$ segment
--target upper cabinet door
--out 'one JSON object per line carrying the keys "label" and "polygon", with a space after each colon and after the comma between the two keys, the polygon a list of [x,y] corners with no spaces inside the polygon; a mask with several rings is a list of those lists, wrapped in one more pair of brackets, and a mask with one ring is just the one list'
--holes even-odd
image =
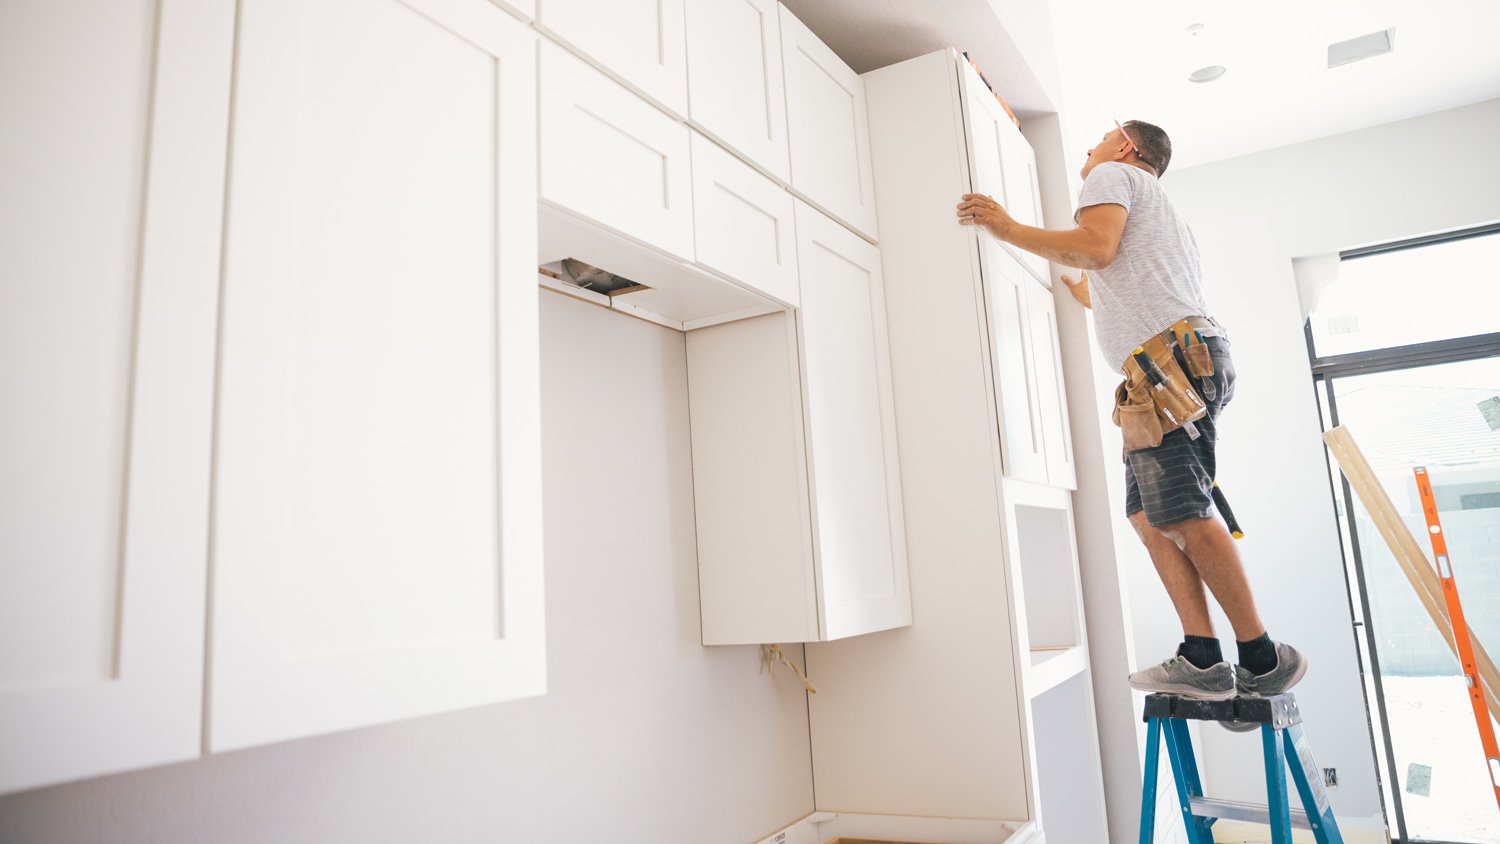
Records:
{"label": "upper cabinet door", "polygon": [[1052,290],[1034,281],[1027,284],[1030,330],[1033,343],[1038,398],[1037,403],[1045,448],[1047,468],[1047,481],[1050,485],[1076,489],[1076,472],[1061,358],[1055,299]]}
{"label": "upper cabinet door", "polygon": [[[1014,219],[1026,225],[1041,227],[1040,202],[1032,150],[1007,113],[967,60],[959,55],[958,62],[968,135],[970,177],[972,191],[990,196],[1000,203]],[[1046,259],[1004,243],[1002,247],[1038,278],[1046,279],[1048,270]]]}
{"label": "upper cabinet door", "polygon": [[694,255],[689,129],[560,47],[544,40],[541,46],[541,132],[540,189],[542,198],[661,250],[691,260]]}
{"label": "upper cabinet door", "polygon": [[790,181],[780,29],[777,0],[686,0],[689,118],[703,130],[784,182]]}
{"label": "upper cabinet door", "polygon": [[696,261],[794,308],[799,304],[796,246],[793,213],[793,197],[787,191],[701,135],[694,133],[692,140]]}
{"label": "upper cabinet door", "polygon": [[1047,451],[1038,399],[1036,352],[1028,287],[1038,285],[992,237],[981,240],[983,283],[986,294],[991,352],[1004,473],[1009,477],[1040,483],[1048,483]]}
{"label": "upper cabinet door", "polygon": [[5,232],[0,258],[0,532],[0,793],[192,758],[200,753],[205,586],[216,313],[235,2],[228,0],[116,0],[88,4],[88,26],[79,26],[79,5],[23,0],[0,8],[0,53],[6,57],[7,83],[0,87],[0,112],[13,130],[0,143],[0,216]]}
{"label": "upper cabinet door", "polygon": [[[1009,120],[988,88],[964,58],[958,58],[968,136],[968,150],[971,191],[990,196],[1003,205],[1008,204],[1001,154],[1002,124],[1008,124]],[[982,237],[984,232],[976,230]]]}
{"label": "upper cabinet door", "polygon": [[687,72],[683,0],[540,0],[537,25],[642,93],[679,115],[687,115]]}
{"label": "upper cabinet door", "polygon": [[878,236],[863,79],[837,57],[818,37],[783,6],[780,11],[792,187],[803,198],[873,240]]}
{"label": "upper cabinet door", "polygon": [[[1044,227],[1034,151],[1016,126],[1007,119],[1001,128],[1001,158],[1006,189],[1007,209],[1015,219],[1024,224],[1035,227]],[[1022,249],[1015,252],[1025,267],[1038,279],[1050,284],[1050,269],[1047,259]]]}
{"label": "upper cabinet door", "polygon": [[911,606],[883,283],[878,250],[808,205],[799,202],[796,211],[802,302],[799,312],[805,404],[822,639],[829,640],[911,624]]}
{"label": "upper cabinet door", "polygon": [[210,749],[224,750],[539,694],[545,689],[540,489],[535,169],[535,35],[487,0],[243,0],[238,43],[222,320],[213,551]]}

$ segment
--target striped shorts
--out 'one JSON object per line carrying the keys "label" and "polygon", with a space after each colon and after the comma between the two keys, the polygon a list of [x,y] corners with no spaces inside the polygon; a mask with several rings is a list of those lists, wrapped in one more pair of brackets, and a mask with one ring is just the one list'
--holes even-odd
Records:
{"label": "striped shorts", "polygon": [[[1215,443],[1218,415],[1233,397],[1235,376],[1227,337],[1205,337],[1214,365],[1213,376],[1192,379],[1207,408],[1206,416],[1194,423],[1201,436],[1193,440],[1184,428],[1165,435],[1159,447],[1126,453],[1126,516],[1144,510],[1149,524],[1157,527],[1193,518],[1206,518],[1214,515],[1211,492],[1216,473]],[[1180,348],[1175,353],[1180,366],[1187,372],[1187,365]]]}

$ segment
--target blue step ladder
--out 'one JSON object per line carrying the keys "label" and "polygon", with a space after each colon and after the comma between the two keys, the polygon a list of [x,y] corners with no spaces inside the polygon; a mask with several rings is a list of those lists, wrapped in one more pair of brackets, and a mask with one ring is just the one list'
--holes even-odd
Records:
{"label": "blue step ladder", "polygon": [[[1148,731],[1142,802],[1140,844],[1152,844],[1154,835],[1160,743],[1165,739],[1189,844],[1212,844],[1211,826],[1222,818],[1270,825],[1274,844],[1292,844],[1292,827],[1312,830],[1317,844],[1344,844],[1324,787],[1323,779],[1301,725],[1301,717],[1293,694],[1282,694],[1263,698],[1237,697],[1222,701],[1196,700],[1168,694],[1148,694],[1143,712]],[[1204,797],[1188,728],[1188,720],[1223,722],[1236,732],[1258,727],[1261,734],[1268,796],[1267,806]],[[1302,811],[1289,808],[1288,769],[1302,804]]]}

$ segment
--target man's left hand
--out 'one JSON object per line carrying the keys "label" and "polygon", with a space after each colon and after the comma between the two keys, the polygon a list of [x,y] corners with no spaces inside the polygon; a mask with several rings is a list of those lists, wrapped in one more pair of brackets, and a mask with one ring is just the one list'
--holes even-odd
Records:
{"label": "man's left hand", "polygon": [[1002,207],[989,196],[981,194],[965,194],[957,207],[957,214],[961,225],[980,225],[998,239],[1006,241],[1006,235],[1017,223]]}

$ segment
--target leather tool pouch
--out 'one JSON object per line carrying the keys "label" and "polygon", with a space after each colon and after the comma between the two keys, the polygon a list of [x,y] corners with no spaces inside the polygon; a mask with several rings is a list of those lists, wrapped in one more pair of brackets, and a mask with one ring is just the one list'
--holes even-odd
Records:
{"label": "leather tool pouch", "polygon": [[1121,428],[1124,448],[1128,452],[1152,448],[1160,445],[1165,432],[1150,396],[1150,387],[1141,373],[1134,381],[1130,377],[1121,382],[1116,391],[1116,403],[1112,416],[1113,421]]}
{"label": "leather tool pouch", "polygon": [[1206,415],[1206,407],[1176,359],[1172,346],[1156,336],[1142,346],[1166,379],[1164,387],[1157,389],[1133,357],[1126,360],[1124,367],[1127,378],[1116,390],[1116,407],[1112,417],[1122,430],[1125,450],[1130,452],[1159,446],[1164,435]]}
{"label": "leather tool pouch", "polygon": [[1194,329],[1185,319],[1175,324],[1172,328],[1173,333],[1178,338],[1188,365],[1189,373],[1195,378],[1211,377],[1214,373],[1214,365],[1208,346],[1200,341],[1195,343],[1191,341],[1194,336]]}

